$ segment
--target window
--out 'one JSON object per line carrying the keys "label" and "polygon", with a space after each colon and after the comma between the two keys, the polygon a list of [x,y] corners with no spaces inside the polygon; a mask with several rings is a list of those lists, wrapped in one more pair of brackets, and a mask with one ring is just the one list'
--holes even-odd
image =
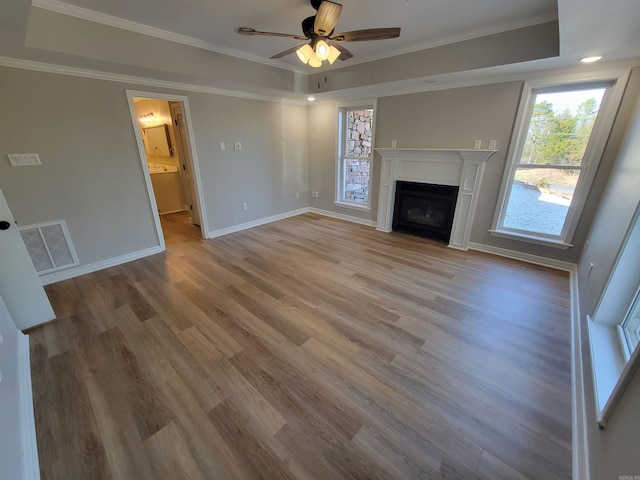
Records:
{"label": "window", "polygon": [[526,86],[512,143],[510,149],[502,188],[491,232],[496,235],[518,238],[522,240],[565,248],[569,247],[613,121],[614,103],[616,107],[621,93],[612,94],[615,81],[600,81],[578,84],[565,84],[536,87]]}
{"label": "window", "polygon": [[626,343],[625,348],[629,358],[640,342],[640,292],[639,290],[628,313],[621,326]]}
{"label": "window", "polygon": [[339,111],[339,130],[338,163],[336,198],[336,203],[345,206],[365,209],[369,209],[370,201],[371,169],[373,157],[374,105],[357,106],[341,107]]}
{"label": "window", "polygon": [[635,366],[640,363],[640,347],[638,343],[640,330],[640,263],[640,202],[636,207],[607,283],[594,312],[587,323],[591,348],[592,367],[599,425],[604,427],[624,390],[623,386],[633,374]]}

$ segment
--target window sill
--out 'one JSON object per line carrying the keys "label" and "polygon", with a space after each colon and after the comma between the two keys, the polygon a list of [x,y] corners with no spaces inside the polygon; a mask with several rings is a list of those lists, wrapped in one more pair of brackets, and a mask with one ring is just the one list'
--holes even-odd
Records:
{"label": "window sill", "polygon": [[627,363],[620,341],[616,326],[606,325],[596,321],[587,315],[588,333],[589,337],[594,385],[598,418],[598,422],[601,427],[605,427],[607,422],[603,420],[603,412],[612,399],[614,391],[620,382]]}
{"label": "window sill", "polygon": [[494,236],[530,243],[560,249],[567,249],[574,246],[573,244],[567,243],[561,240],[521,232],[517,232],[502,230],[489,230],[490,234]]}
{"label": "window sill", "polygon": [[355,203],[347,202],[341,202],[337,201],[333,204],[337,206],[363,211],[367,211],[368,213],[371,209],[369,205],[360,205]]}

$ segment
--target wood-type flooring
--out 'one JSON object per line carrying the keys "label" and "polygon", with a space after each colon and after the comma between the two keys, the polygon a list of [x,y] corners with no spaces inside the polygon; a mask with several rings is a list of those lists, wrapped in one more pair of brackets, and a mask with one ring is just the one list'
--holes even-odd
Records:
{"label": "wood-type flooring", "polygon": [[30,332],[32,380],[40,466],[43,480],[154,479],[416,479],[551,480],[571,478],[571,409],[569,279],[566,273],[485,254],[453,250],[443,244],[399,233],[386,234],[367,227],[309,213],[207,241],[200,238],[199,231],[179,214],[162,216],[167,252],[55,284],[46,289],[59,319]]}

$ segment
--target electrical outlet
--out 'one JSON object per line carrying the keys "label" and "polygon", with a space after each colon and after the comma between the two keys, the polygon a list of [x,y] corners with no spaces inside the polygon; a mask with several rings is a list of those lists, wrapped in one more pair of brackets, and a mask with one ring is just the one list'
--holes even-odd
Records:
{"label": "electrical outlet", "polygon": [[481,140],[475,140],[474,143],[474,149],[477,150],[481,149]]}
{"label": "electrical outlet", "polygon": [[489,141],[488,149],[491,150],[496,150],[497,142],[497,140],[493,139]]}
{"label": "electrical outlet", "polygon": [[224,142],[220,142],[219,145],[221,151],[224,151],[225,149],[225,144]]}
{"label": "electrical outlet", "polygon": [[240,150],[242,149],[242,145],[241,142],[234,142],[234,150]]}
{"label": "electrical outlet", "polygon": [[245,201],[242,205],[244,211],[248,210],[248,205]]}
{"label": "electrical outlet", "polygon": [[397,148],[397,140],[392,140],[391,145],[392,143],[392,147],[390,148],[395,148],[393,149]]}

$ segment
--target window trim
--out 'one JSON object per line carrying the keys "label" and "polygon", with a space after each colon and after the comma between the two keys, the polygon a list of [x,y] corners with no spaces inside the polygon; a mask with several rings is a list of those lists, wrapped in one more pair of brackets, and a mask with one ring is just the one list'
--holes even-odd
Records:
{"label": "window trim", "polygon": [[[572,246],[573,239],[608,139],[625,89],[630,72],[627,70],[622,73],[605,73],[586,78],[576,76],[531,80],[524,83],[510,144],[507,153],[506,162],[491,229],[489,231],[491,235],[547,246],[566,249]],[[584,157],[581,173],[561,234],[557,236],[508,228],[503,226],[512,184],[521,156],[534,106],[533,102],[536,94],[581,88],[595,88],[599,86],[610,86],[603,98]]]}
{"label": "window trim", "polygon": [[640,243],[640,202],[638,202],[626,233],[616,257],[612,270],[592,315],[587,315],[587,330],[590,347],[596,415],[596,420],[600,428],[605,428],[635,370],[640,367],[640,343],[633,350],[629,349],[623,329],[624,324],[640,292],[640,273],[635,267],[640,257],[640,251],[637,247]]}
{"label": "window trim", "polygon": [[[335,196],[334,205],[349,208],[367,212],[371,210],[371,200],[374,157],[375,133],[377,110],[377,99],[353,102],[341,103],[337,104],[338,124],[336,167],[336,173]],[[372,142],[370,157],[358,157],[363,159],[368,158],[369,162],[369,180],[368,185],[369,197],[367,203],[349,201],[344,199],[344,180],[345,176],[344,167],[344,147],[346,143],[346,128],[344,128],[344,112],[350,110],[355,110],[357,109],[373,109],[373,114],[371,144]]]}

